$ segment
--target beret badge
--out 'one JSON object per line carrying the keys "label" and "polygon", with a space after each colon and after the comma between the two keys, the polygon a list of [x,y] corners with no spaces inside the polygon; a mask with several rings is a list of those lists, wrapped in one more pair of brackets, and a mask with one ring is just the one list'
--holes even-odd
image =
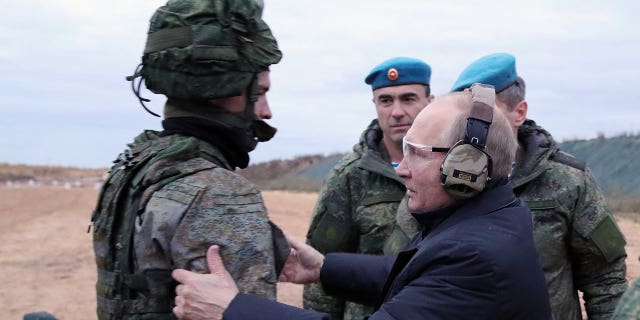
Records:
{"label": "beret badge", "polygon": [[392,81],[394,81],[398,79],[399,75],[398,70],[394,68],[390,68],[387,73],[387,78]]}

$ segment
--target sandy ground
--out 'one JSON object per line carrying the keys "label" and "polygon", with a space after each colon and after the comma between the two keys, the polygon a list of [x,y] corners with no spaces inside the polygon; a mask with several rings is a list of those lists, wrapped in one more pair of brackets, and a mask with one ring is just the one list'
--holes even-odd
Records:
{"label": "sandy ground", "polygon": [[[91,234],[85,233],[98,191],[89,187],[12,187],[0,186],[0,281],[3,285],[0,295],[0,319],[21,319],[24,313],[45,310],[49,311],[60,319],[95,319],[95,299],[94,286],[96,277],[91,244]],[[317,195],[313,193],[296,193],[269,191],[262,193],[272,218],[286,232],[299,240],[303,240]],[[618,221],[628,240],[628,277],[633,280],[640,275],[640,264],[637,259],[640,254],[640,223],[634,221],[624,214],[618,216]],[[301,286],[280,284],[278,297],[280,301],[297,306],[301,305]]]}

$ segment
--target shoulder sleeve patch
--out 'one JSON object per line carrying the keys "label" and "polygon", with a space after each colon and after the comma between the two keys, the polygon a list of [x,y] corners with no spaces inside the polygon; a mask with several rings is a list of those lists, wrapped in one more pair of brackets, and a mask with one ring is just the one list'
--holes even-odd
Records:
{"label": "shoulder sleeve patch", "polygon": [[565,164],[574,168],[584,171],[586,167],[586,163],[583,161],[579,160],[572,156],[564,152],[558,150],[552,155],[550,159],[556,162],[560,163]]}
{"label": "shoulder sleeve patch", "polygon": [[602,253],[607,261],[607,262],[611,262],[617,258],[626,254],[625,249],[626,240],[612,217],[609,215],[600,222],[592,232],[589,237],[596,245]]}
{"label": "shoulder sleeve patch", "polygon": [[406,193],[401,191],[397,191],[390,193],[384,193],[372,195],[367,197],[361,202],[365,206],[381,203],[395,202],[399,202],[402,200]]}
{"label": "shoulder sleeve patch", "polygon": [[201,188],[191,186],[183,184],[184,183],[175,182],[166,185],[161,189],[152,193],[150,197],[161,199],[166,199],[178,202],[186,205],[190,204],[197,195]]}

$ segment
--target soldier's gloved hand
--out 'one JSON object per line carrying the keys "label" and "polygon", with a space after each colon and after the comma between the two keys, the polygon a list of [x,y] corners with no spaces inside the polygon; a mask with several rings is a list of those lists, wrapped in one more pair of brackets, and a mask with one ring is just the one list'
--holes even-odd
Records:
{"label": "soldier's gloved hand", "polygon": [[290,282],[298,284],[306,284],[318,281],[320,276],[320,272],[324,259],[324,255],[323,255],[312,247],[302,242],[297,241],[288,236],[286,236],[291,248],[291,251],[278,280],[281,282]]}
{"label": "soldier's gloved hand", "polygon": [[199,320],[210,319],[217,320],[221,319],[225,310],[238,293],[238,289],[234,281],[229,273],[225,268],[219,253],[219,249],[217,245],[212,245],[207,252],[207,263],[211,274],[200,274],[182,269],[177,269],[172,272],[172,277],[180,283],[176,288],[175,306],[173,309],[174,314],[180,319],[193,320]]}

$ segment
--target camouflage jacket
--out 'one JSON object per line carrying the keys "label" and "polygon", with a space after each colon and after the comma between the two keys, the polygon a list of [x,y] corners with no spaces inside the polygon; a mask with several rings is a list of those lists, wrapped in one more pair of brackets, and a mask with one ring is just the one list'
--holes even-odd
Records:
{"label": "camouflage jacket", "polygon": [[[403,181],[395,172],[382,140],[382,132],[375,119],[362,134],[359,143],[355,145],[352,152],[341,159],[327,177],[321,189],[307,236],[307,242],[322,253],[335,252],[351,252],[371,254],[382,254],[382,246],[391,229],[398,204],[406,192]],[[342,301],[326,295],[319,284],[305,285],[303,300],[305,308],[329,313],[336,319],[360,319],[371,314],[375,308]]]}
{"label": "camouflage jacket", "polygon": [[[532,213],[534,237],[545,275],[554,319],[582,319],[578,291],[583,291],[586,311],[589,319],[610,319],[618,300],[626,288],[625,241],[590,171],[579,161],[560,150],[550,134],[531,120],[527,120],[519,129],[518,138],[520,146],[514,171],[511,178],[515,194],[528,205]],[[408,238],[418,229],[417,224],[410,217],[409,213],[400,206],[393,232],[385,246],[385,254],[397,253],[408,242]]]}
{"label": "camouflage jacket", "polygon": [[615,310],[612,320],[619,320],[640,319],[640,278],[634,281],[623,295],[620,300]]}
{"label": "camouflage jacket", "polygon": [[[129,162],[144,161],[148,162],[125,188],[141,191],[134,194],[139,197],[138,213],[133,226],[128,227],[132,238],[131,253],[132,272],[123,278],[133,294],[129,299],[142,307],[123,312],[130,315],[123,319],[160,319],[162,315],[144,312],[144,306],[153,303],[154,295],[166,296],[173,294],[174,286],[170,274],[171,269],[181,268],[202,273],[208,272],[206,253],[209,246],[217,243],[226,266],[241,292],[276,300],[277,263],[287,258],[289,248],[280,230],[270,222],[260,192],[255,185],[234,172],[219,150],[211,145],[196,138],[177,135],[159,137],[154,131],[144,131],[130,146]],[[100,196],[98,207],[94,215],[94,248],[98,270],[98,314],[101,319],[112,318],[113,300],[108,297],[113,294],[116,283],[109,280],[114,266],[108,264],[108,253],[113,251],[112,243],[107,236],[116,232],[113,221],[104,220],[110,208],[107,203],[110,196],[123,186],[112,179],[107,179]],[[115,176],[120,168],[114,167],[109,178]],[[141,280],[126,282],[127,278]],[[143,290],[135,282],[144,284]],[[129,198],[123,201],[136,203]]]}

